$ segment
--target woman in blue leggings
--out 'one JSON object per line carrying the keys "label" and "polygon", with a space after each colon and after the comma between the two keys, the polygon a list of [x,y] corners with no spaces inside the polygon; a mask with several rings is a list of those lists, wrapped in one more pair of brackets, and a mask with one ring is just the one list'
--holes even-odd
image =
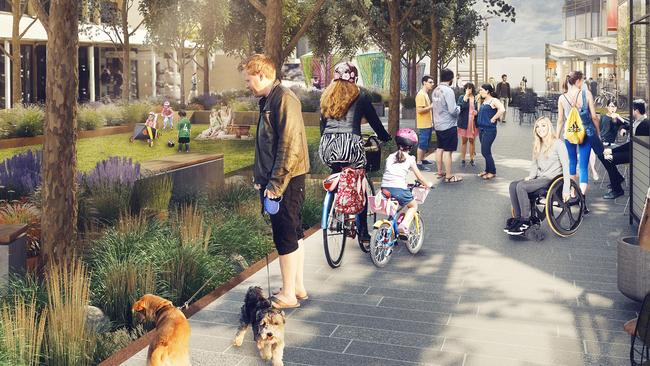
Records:
{"label": "woman in blue leggings", "polygon": [[[588,186],[589,160],[592,148],[597,155],[602,153],[603,146],[600,139],[599,120],[597,116],[592,95],[588,89],[583,87],[584,76],[581,71],[574,71],[567,75],[565,86],[564,84],[565,93],[559,97],[558,104],[558,108],[557,137],[564,139],[564,123],[567,118],[573,106],[577,106],[586,134],[582,144],[573,144],[565,139],[565,144],[567,148],[569,159],[569,169],[573,180],[576,180],[576,175],[579,171],[579,184],[582,192],[586,197]],[[585,204],[585,213],[589,212]]]}

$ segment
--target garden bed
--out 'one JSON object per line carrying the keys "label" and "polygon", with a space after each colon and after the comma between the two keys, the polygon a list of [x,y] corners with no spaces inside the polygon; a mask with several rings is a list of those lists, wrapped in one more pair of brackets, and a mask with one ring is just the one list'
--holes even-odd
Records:
{"label": "garden bed", "polygon": [[[234,111],[233,124],[236,125],[247,125],[256,126],[258,122],[259,118],[259,112],[255,111]],[[320,126],[320,112],[302,112],[303,120],[305,126]]]}
{"label": "garden bed", "polygon": [[[95,130],[79,131],[76,138],[80,139],[92,138],[119,134],[124,134],[133,130],[133,125],[123,125],[121,126],[111,126],[100,128]],[[16,148],[34,145],[38,145],[44,143],[44,134],[32,137],[13,138],[5,139],[0,139],[0,149]]]}

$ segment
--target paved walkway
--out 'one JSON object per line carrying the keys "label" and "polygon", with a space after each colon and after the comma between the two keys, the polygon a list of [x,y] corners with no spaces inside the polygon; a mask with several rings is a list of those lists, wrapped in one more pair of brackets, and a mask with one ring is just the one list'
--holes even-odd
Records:
{"label": "paved walkway", "polygon": [[[466,181],[459,184],[439,184],[422,207],[426,229],[425,246],[416,257],[400,250],[384,270],[375,268],[367,255],[362,253],[354,243],[348,246],[342,268],[329,269],[324,258],[320,231],[307,239],[306,282],[310,297],[301,308],[287,312],[285,365],[487,365],[628,365],[629,338],[622,330],[623,322],[635,316],[640,305],[622,296],[616,287],[616,239],[633,232],[623,212],[626,196],[614,202],[599,199],[603,192],[596,183],[590,203],[591,213],[573,238],[558,238],[543,224],[548,237],[542,242],[509,240],[501,229],[510,210],[507,188],[510,181],[526,175],[530,157],[531,126],[510,124],[500,126],[495,148],[498,177],[495,181],[482,181],[474,175],[483,165],[483,158],[478,158],[479,167],[460,170],[457,155],[455,165]],[[192,334],[191,344],[193,365],[262,365],[249,333],[242,349],[231,347],[244,294],[249,285],[266,286],[266,269],[261,271],[191,318]],[[271,286],[280,287],[278,261],[271,265]],[[145,350],[129,361],[127,365],[144,365]]]}

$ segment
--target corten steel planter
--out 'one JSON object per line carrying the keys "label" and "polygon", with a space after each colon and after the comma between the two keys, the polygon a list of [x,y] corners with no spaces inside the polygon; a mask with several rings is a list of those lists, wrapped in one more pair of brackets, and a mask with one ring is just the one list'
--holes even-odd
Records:
{"label": "corten steel planter", "polygon": [[617,283],[620,292],[629,298],[639,302],[643,300],[647,293],[650,292],[650,251],[639,248],[638,237],[634,237],[626,237],[618,239],[617,256],[617,272],[618,270]]}
{"label": "corten steel planter", "polygon": [[[132,132],[134,126],[126,124],[118,126],[102,127],[94,130],[82,131],[78,131],[78,138],[80,139],[98,137]],[[4,139],[0,139],[0,149],[14,148],[19,147],[42,144],[44,141],[44,136],[42,135],[32,137],[16,138]]]}
{"label": "corten steel planter", "polygon": [[22,224],[4,224],[0,226],[0,286],[5,282],[10,274],[25,274],[27,254],[26,242],[26,233],[29,226]]}
{"label": "corten steel planter", "polygon": [[211,111],[194,111],[191,116],[190,120],[192,124],[209,124],[210,122],[210,117]]}

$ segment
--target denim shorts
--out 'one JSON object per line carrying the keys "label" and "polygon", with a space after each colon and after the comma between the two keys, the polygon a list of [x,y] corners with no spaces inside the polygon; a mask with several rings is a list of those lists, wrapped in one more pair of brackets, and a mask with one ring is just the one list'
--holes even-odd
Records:
{"label": "denim shorts", "polygon": [[389,191],[392,198],[397,200],[400,206],[405,206],[414,200],[412,193],[409,189],[398,188],[390,187],[382,187],[382,189]]}
{"label": "denim shorts", "polygon": [[422,150],[428,150],[430,144],[433,128],[418,128],[418,148]]}

